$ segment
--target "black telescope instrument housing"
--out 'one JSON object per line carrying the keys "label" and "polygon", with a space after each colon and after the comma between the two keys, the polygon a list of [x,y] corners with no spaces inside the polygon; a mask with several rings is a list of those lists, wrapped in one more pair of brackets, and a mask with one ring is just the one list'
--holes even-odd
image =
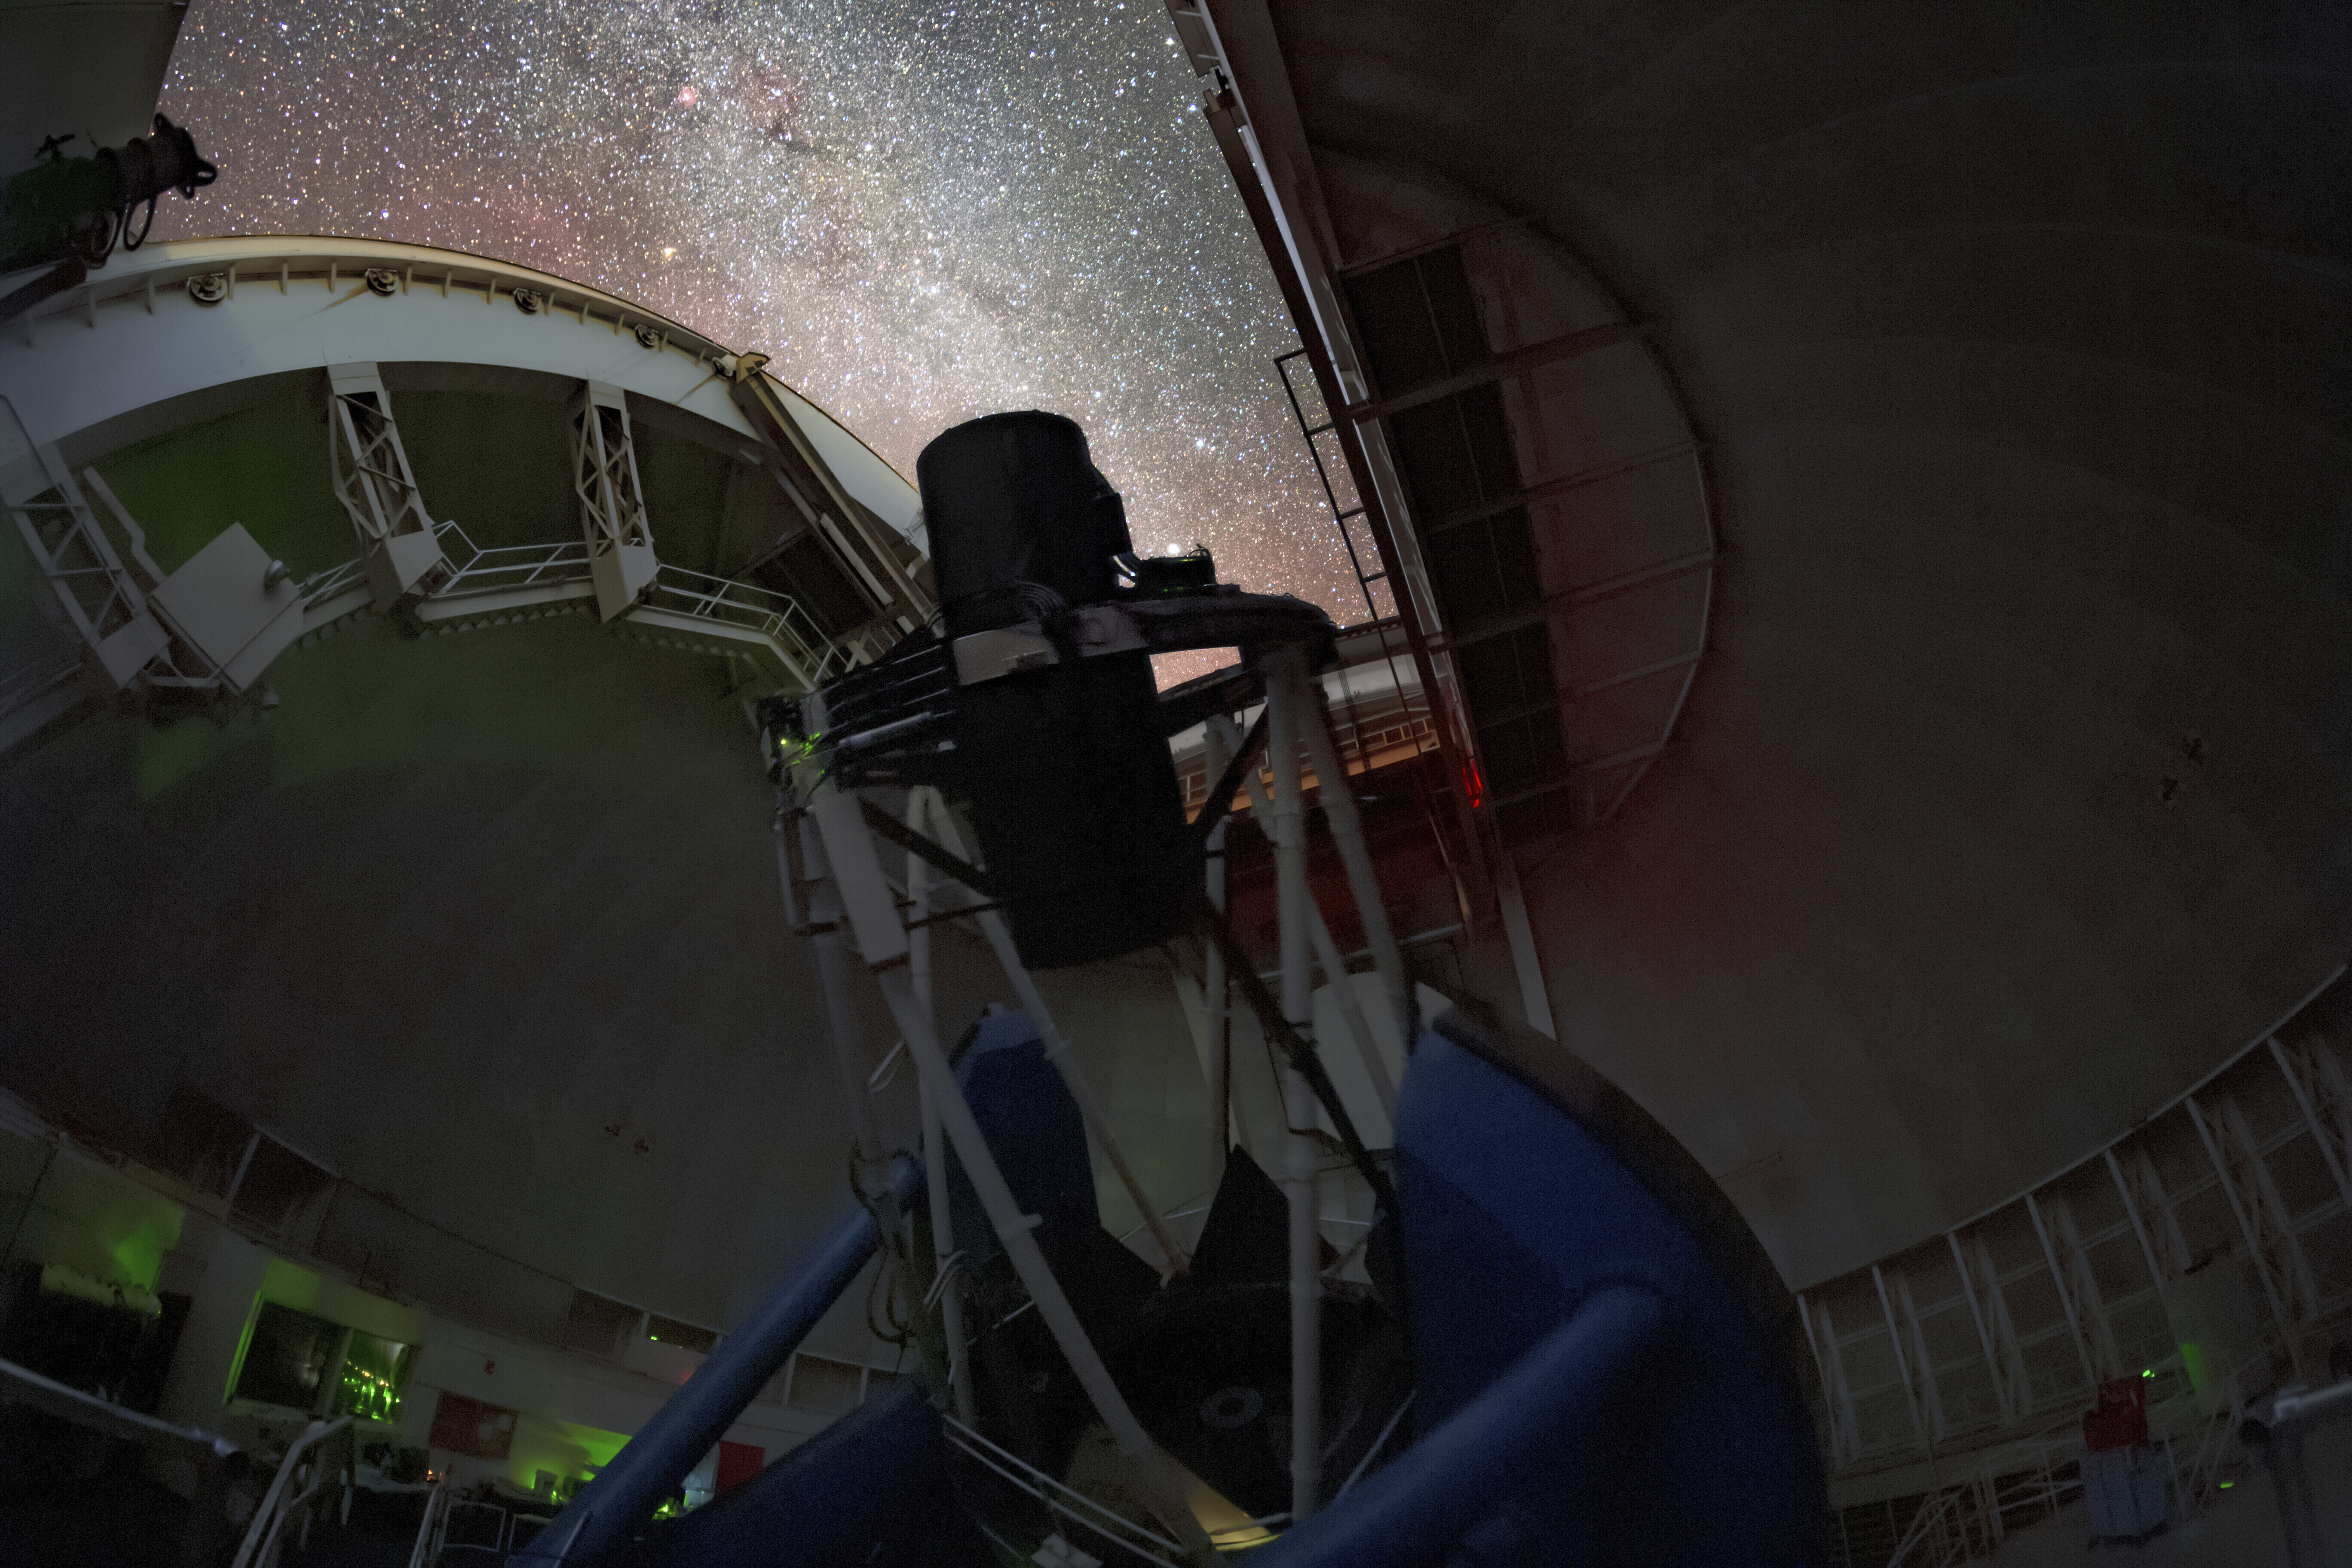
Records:
{"label": "black telescope instrument housing", "polygon": [[1161,703],[1150,661],[1154,653],[1297,641],[1314,644],[1313,664],[1328,662],[1336,629],[1322,610],[1292,598],[1249,595],[1217,583],[1208,552],[1138,559],[1118,494],[1094,466],[1081,426],[1058,414],[1030,411],[990,415],[948,430],[925,447],[917,467],[940,603],[940,628],[916,632],[881,659],[824,686],[800,703],[771,702],[763,717],[771,762],[781,770],[795,754],[815,755],[835,785],[934,784],[970,818],[992,899],[1002,903],[1023,963],[1039,970],[1108,958],[1168,940],[1189,918],[1199,883],[1202,845],[1188,823],[1167,740],[1199,716]]}

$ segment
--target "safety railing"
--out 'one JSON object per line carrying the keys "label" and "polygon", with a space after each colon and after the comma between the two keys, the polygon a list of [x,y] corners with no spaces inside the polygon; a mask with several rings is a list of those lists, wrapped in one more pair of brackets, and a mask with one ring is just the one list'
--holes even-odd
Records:
{"label": "safety railing", "polygon": [[940,1415],[944,1435],[955,1448],[1039,1501],[1056,1518],[1113,1543],[1122,1554],[1129,1554],[1163,1568],[1173,1568],[1183,1549],[1168,1538],[1128,1519],[1018,1458],[950,1415]]}
{"label": "safety railing", "polygon": [[720,578],[664,563],[646,597],[647,606],[690,617],[747,629],[766,637],[813,688],[860,663],[868,662],[882,651],[883,635],[876,626],[864,626],[841,638],[828,637],[804,608],[789,596],[739,579]]}
{"label": "safety railing", "polygon": [[58,653],[0,675],[0,720],[31,704],[57,688],[75,679],[83,668],[79,653]]}
{"label": "safety railing", "polygon": [[352,1416],[345,1415],[330,1422],[313,1421],[289,1447],[231,1561],[230,1568],[274,1568],[283,1549],[289,1522],[299,1521],[299,1540],[306,1540],[313,1507],[334,1476],[343,1477],[346,1509],[352,1468]]}
{"label": "safety railing", "polygon": [[355,557],[304,579],[299,584],[305,610],[315,609],[335,598],[363,584],[366,581],[366,563],[363,557]]}
{"label": "safety railing", "polygon": [[226,1525],[225,1502],[229,1464],[240,1452],[229,1440],[197,1429],[182,1427],[122,1407],[7,1361],[0,1361],[0,1403],[26,1405],[105,1436],[136,1445],[152,1454],[194,1465],[194,1484],[176,1551],[171,1560],[177,1568],[210,1568],[216,1560],[216,1544]]}
{"label": "safety railing", "polygon": [[457,521],[436,523],[435,531],[451,568],[451,576],[434,595],[437,599],[583,581],[590,574],[589,546],[583,539],[549,543],[484,548],[477,546]]}
{"label": "safety railing", "polygon": [[436,1482],[427,1495],[425,1508],[408,1563],[408,1568],[432,1568],[440,1559],[452,1495],[445,1479]]}
{"label": "safety railing", "polygon": [[[2028,1523],[2050,1516],[2084,1491],[2079,1466],[2084,1451],[2078,1416],[2071,1416],[2042,1433],[1986,1450],[1972,1463],[1966,1479],[1927,1498],[1898,1539],[1885,1568],[1946,1568],[1995,1551],[2008,1532],[2009,1521],[2024,1515]],[[2169,1493],[2176,1519],[2185,1518],[2217,1497],[2221,1468],[2240,1450],[2237,1433],[2243,1413],[2233,1375],[2226,1380],[2227,1396],[2210,1413],[2190,1397],[2168,1401],[2150,1410],[2151,1447],[2162,1456],[2170,1481]]]}
{"label": "safety railing", "polygon": [[[722,625],[762,637],[809,686],[814,687],[886,651],[888,635],[877,626],[862,626],[843,637],[829,637],[798,601],[756,584],[712,575],[664,563],[643,597],[646,605],[688,618]],[[442,603],[488,594],[562,586],[590,579],[589,547],[584,541],[484,548],[477,545],[456,521],[435,525],[452,573],[430,595]],[[366,583],[365,560],[358,557],[304,580],[300,585],[305,608],[315,608]],[[7,687],[0,685],[0,714],[8,709]]]}
{"label": "safety railing", "polygon": [[1929,1496],[1914,1514],[1887,1561],[1887,1568],[1943,1568],[1993,1551],[2006,1533],[2006,1521],[2025,1514],[2035,1520],[2053,1514],[2083,1488],[2079,1468],[2081,1443],[2078,1434],[2011,1443],[1984,1457],[1965,1480]]}

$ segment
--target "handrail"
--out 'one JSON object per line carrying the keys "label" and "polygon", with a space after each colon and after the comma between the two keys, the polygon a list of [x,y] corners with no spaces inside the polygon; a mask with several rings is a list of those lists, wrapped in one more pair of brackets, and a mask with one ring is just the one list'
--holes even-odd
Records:
{"label": "handrail", "polygon": [[[876,627],[864,625],[839,637],[827,637],[810,612],[793,597],[739,578],[726,578],[661,562],[645,596],[646,604],[675,614],[745,628],[765,637],[813,687],[860,662],[870,662],[877,652]],[[488,548],[477,545],[457,521],[436,522],[435,537],[443,542],[452,574],[429,597],[446,603],[479,595],[586,581],[590,574],[589,546],[583,539]],[[365,582],[365,559],[354,558],[303,580],[299,586],[305,609],[315,608]]]}
{"label": "handrail", "polygon": [[38,660],[0,676],[0,714],[11,711],[77,675],[82,668],[82,657],[78,653],[58,655],[46,661]]}
{"label": "handrail", "polygon": [[[445,542],[454,536],[468,552],[462,565],[448,552],[453,575],[434,595],[439,597],[529,586],[542,581],[574,581],[589,571],[589,549],[585,540],[572,540],[536,544],[478,547],[457,521],[447,521],[435,524],[436,540]],[[489,577],[513,578],[492,584],[478,582]]]}
{"label": "handrail", "polygon": [[952,1416],[940,1414],[943,1434],[950,1444],[1004,1479],[1037,1499],[1048,1510],[1109,1541],[1122,1550],[1164,1568],[1175,1567],[1157,1552],[1118,1533],[1112,1526],[1121,1527],[1163,1552],[1181,1555],[1181,1548],[1160,1534],[1125,1518],[1100,1502],[1027,1463]]}
{"label": "handrail", "polygon": [[211,1568],[215,1560],[215,1544],[226,1522],[223,1506],[228,1460],[241,1450],[226,1438],[198,1429],[180,1426],[115,1405],[5,1360],[0,1360],[0,1402],[21,1403],[107,1436],[175,1451],[194,1462],[195,1477],[175,1560],[178,1568]]}
{"label": "handrail", "polygon": [[354,557],[301,580],[299,588],[305,609],[311,609],[361,584],[366,578],[366,562],[364,557]]}
{"label": "handrail", "polygon": [[47,1377],[11,1361],[0,1359],[0,1402],[26,1404],[110,1437],[144,1444],[160,1443],[172,1445],[191,1452],[202,1461],[224,1460],[239,1449],[226,1438],[195,1428],[183,1427],[121,1406]]}
{"label": "handrail", "polygon": [[[1982,1493],[1996,1514],[2023,1500],[2019,1492],[2002,1493],[2000,1478],[2022,1469],[2046,1476],[2084,1452],[2077,1415],[2070,1415],[2040,1431],[1979,1450],[1963,1479],[1948,1483],[1921,1505],[1899,1538],[1887,1561],[1887,1568],[1947,1568],[1976,1553],[1965,1533],[1956,1540],[1944,1529],[1969,1496]],[[2213,1479],[2237,1433],[2242,1410],[2234,1364],[2224,1372],[2230,1394],[2212,1415],[2183,1419],[2182,1411],[2196,1403],[2190,1395],[2169,1400],[2150,1412],[2151,1447],[2163,1446],[2173,1490],[2184,1513],[2210,1498]],[[2039,1501],[2054,1510],[2084,1485],[2079,1477],[2070,1481],[2052,1478],[2045,1486],[2030,1489]],[[2174,1439],[2192,1431],[2199,1433],[2198,1446],[2184,1462]]]}
{"label": "handrail", "polygon": [[442,1536],[451,1496],[445,1478],[436,1481],[429,1493],[409,1561],[408,1568],[427,1568],[438,1558],[443,1542]]}
{"label": "handrail", "polygon": [[316,1485],[290,1501],[286,1498],[302,1458],[333,1436],[351,1427],[353,1418],[347,1415],[330,1422],[311,1421],[301,1436],[290,1445],[268,1491],[255,1512],[238,1549],[231,1560],[230,1568],[256,1568],[275,1539],[285,1517],[317,1492]]}

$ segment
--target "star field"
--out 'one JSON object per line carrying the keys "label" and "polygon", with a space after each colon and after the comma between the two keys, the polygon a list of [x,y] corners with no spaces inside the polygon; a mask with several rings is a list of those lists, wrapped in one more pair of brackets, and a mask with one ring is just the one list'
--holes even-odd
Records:
{"label": "star field", "polygon": [[1200,89],[1158,0],[1034,0],[554,3],[499,0],[253,6],[199,0],[184,24],[161,108],[193,129],[222,178],[198,200],[159,211],[158,234],[305,233],[373,237],[483,253],[600,286],[737,347],[770,353],[774,372],[834,413],[903,472],[939,430],[984,412],[1043,406],[1079,419],[1146,552],[1209,544],[1227,581],[1314,599],[1346,624],[1367,615],[1272,362],[1297,340],[1198,104]]}

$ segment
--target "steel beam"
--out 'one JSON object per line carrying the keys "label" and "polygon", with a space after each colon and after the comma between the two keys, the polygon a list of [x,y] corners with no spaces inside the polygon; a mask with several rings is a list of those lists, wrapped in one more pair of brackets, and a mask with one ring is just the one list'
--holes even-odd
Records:
{"label": "steel beam", "polygon": [[37,570],[46,579],[66,620],[93,654],[97,665],[117,689],[128,689],[154,660],[166,655],[171,637],[149,605],[147,594],[122,561],[56,446],[34,448],[47,489],[11,502],[14,520]]}
{"label": "steel beam", "polygon": [[2090,1387],[2095,1389],[2102,1380],[2066,1271],[2061,1264],[2048,1226],[2033,1194],[2028,1191],[2023,1202],[2038,1239],[2056,1292]]}
{"label": "steel beam", "polygon": [[2342,1063],[2314,1032],[2293,1043],[2274,1035],[2268,1043],[2274,1061],[2289,1083],[2306,1126],[2314,1139],[2348,1210],[2352,1210],[2352,1087]]}
{"label": "steel beam", "polygon": [[628,612],[652,586],[658,569],[635,456],[632,430],[625,397],[619,387],[591,380],[583,382],[569,405],[572,433],[573,482],[600,619],[608,621]]}
{"label": "steel beam", "polygon": [[1977,1331],[1989,1377],[2004,1426],[2015,1418],[2007,1369],[1997,1350],[1989,1313],[1971,1279],[1968,1262],[1956,1232],[1947,1232],[1945,1237],[1955,1265],[1962,1294]]}
{"label": "steel beam", "polygon": [[2259,1152],[2243,1135],[2242,1117],[2225,1095],[2218,1116],[2190,1096],[2183,1100],[2242,1236],[2281,1336],[2299,1366],[2301,1359],[2299,1341],[2304,1302],[2315,1299],[2316,1292],[2298,1299],[2296,1274],[2309,1279],[2291,1230],[2273,1213],[2277,1198]]}
{"label": "steel beam", "polygon": [[1914,1431],[1924,1451],[1932,1451],[1932,1443],[1917,1394],[1912,1381],[1909,1362],[1903,1346],[1903,1336],[1897,1325],[1882,1268],[1874,1263],[1871,1268],[1872,1278],[1882,1307],[1883,1320],[1894,1355],[1898,1376],[1903,1387]]}
{"label": "steel beam", "polygon": [[329,453],[333,487],[352,521],[367,567],[376,608],[389,611],[406,596],[429,595],[451,575],[451,567],[443,555],[435,522],[424,505],[393,415],[389,395],[373,363],[330,365]]}

